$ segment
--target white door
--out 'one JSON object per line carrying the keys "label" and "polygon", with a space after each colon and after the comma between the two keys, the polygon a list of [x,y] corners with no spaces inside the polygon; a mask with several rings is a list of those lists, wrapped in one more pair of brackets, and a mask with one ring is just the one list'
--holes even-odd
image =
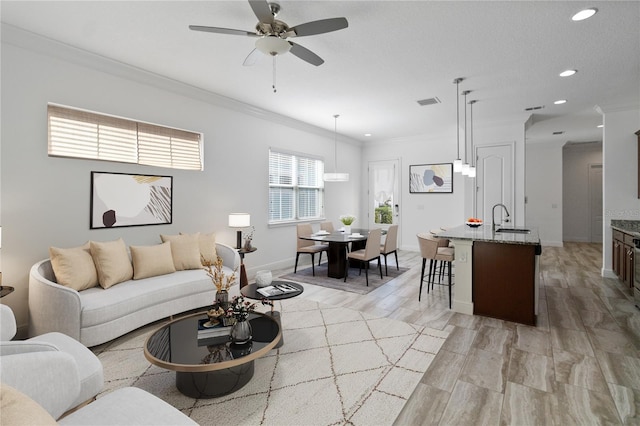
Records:
{"label": "white door", "polygon": [[589,204],[590,210],[590,238],[591,242],[600,243],[602,242],[603,232],[603,216],[602,173],[602,164],[589,164]]}
{"label": "white door", "polygon": [[[510,213],[510,225],[515,224],[514,197],[514,143],[476,147],[476,191],[474,216],[483,219],[485,224],[491,226],[492,222],[492,207],[499,203],[504,204]],[[496,208],[496,224],[507,218],[503,208]]]}
{"label": "white door", "polygon": [[399,160],[391,160],[375,161],[369,162],[368,171],[369,175],[368,206],[367,212],[368,216],[368,225],[369,229],[378,228],[386,229],[392,224],[398,224],[399,218],[400,201],[399,196]]}

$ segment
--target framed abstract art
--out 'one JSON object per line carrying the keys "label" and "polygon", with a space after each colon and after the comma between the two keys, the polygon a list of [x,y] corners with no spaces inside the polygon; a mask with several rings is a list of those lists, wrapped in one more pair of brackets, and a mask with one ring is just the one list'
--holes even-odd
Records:
{"label": "framed abstract art", "polygon": [[453,193],[453,163],[440,163],[438,164],[432,164],[410,165],[410,174],[409,179],[410,193]]}
{"label": "framed abstract art", "polygon": [[168,224],[172,224],[172,192],[173,176],[146,175],[102,172],[91,172],[90,229]]}

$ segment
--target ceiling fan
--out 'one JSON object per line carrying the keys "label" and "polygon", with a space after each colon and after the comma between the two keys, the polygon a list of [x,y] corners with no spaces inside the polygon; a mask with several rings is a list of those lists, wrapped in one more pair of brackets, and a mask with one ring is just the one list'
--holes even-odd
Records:
{"label": "ceiling fan", "polygon": [[216,33],[254,37],[258,38],[255,44],[256,48],[248,55],[243,64],[247,66],[253,65],[259,61],[263,54],[272,56],[281,55],[289,51],[299,58],[313,65],[318,66],[324,63],[323,59],[308,49],[286,39],[294,37],[299,37],[326,33],[343,29],[348,27],[348,21],[344,17],[319,20],[301,24],[290,28],[285,22],[275,19],[281,8],[278,3],[270,3],[265,0],[249,0],[250,5],[258,20],[255,32],[215,27],[190,25],[190,30]]}

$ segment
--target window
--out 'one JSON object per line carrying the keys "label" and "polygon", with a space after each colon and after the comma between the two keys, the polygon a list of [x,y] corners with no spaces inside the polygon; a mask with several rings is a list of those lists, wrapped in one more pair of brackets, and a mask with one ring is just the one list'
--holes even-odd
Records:
{"label": "window", "polygon": [[323,218],[324,200],[324,183],[322,178],[324,171],[324,163],[320,159],[301,156],[296,154],[281,152],[269,150],[269,224],[277,223],[315,219]]}
{"label": "window", "polygon": [[161,167],[192,170],[203,170],[201,134],[115,117],[54,105],[48,105],[48,155],[55,156],[91,159],[140,164]]}

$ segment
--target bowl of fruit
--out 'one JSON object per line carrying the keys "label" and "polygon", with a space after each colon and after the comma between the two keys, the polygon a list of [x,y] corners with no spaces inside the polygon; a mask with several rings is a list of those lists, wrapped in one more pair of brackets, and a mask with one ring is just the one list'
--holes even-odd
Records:
{"label": "bowl of fruit", "polygon": [[466,221],[466,225],[473,228],[476,228],[482,225],[483,223],[483,221],[482,220],[477,218],[471,217]]}

